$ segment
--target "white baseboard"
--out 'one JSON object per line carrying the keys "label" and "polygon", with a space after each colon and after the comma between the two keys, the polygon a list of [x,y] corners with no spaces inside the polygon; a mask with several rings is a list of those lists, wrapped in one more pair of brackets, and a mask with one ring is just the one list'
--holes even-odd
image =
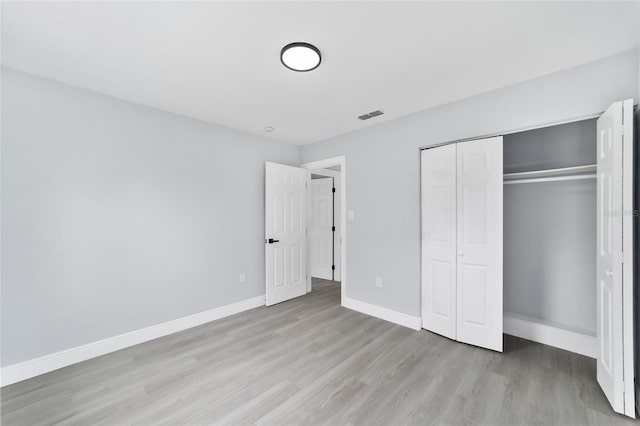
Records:
{"label": "white baseboard", "polygon": [[349,298],[345,298],[343,306],[347,308],[394,323],[416,330],[421,330],[421,317],[417,317],[385,308]]}
{"label": "white baseboard", "polygon": [[135,345],[197,326],[241,312],[265,305],[265,295],[256,297],[191,315],[148,327],[76,347],[12,365],[0,369],[0,386],[4,386],[21,381],[67,366]]}
{"label": "white baseboard", "polygon": [[504,333],[551,346],[583,355],[593,358],[597,358],[597,344],[595,336],[577,331],[561,328],[543,321],[513,314],[505,314],[504,319]]}

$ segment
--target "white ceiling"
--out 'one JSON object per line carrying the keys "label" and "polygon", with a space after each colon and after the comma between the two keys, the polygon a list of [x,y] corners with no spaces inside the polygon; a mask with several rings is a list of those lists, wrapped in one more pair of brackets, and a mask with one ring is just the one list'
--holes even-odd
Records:
{"label": "white ceiling", "polygon": [[[2,2],[2,63],[7,66],[105,94],[276,139],[299,144],[307,144],[442,104],[567,68],[638,47],[638,3],[586,2],[273,2]],[[296,40],[313,43],[324,53],[321,67],[309,73],[295,73],[283,67],[278,58],[281,47]],[[363,122],[355,117],[379,108],[386,114]],[[276,127],[272,134],[264,131],[266,126]]]}

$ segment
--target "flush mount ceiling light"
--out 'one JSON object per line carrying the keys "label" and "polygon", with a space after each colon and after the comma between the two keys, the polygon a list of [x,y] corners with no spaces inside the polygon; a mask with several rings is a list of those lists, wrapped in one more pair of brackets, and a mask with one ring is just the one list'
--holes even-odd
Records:
{"label": "flush mount ceiling light", "polygon": [[307,72],[315,69],[321,64],[321,54],[318,48],[308,43],[300,42],[294,42],[296,43],[291,43],[282,48],[280,56],[281,61],[284,66],[291,70],[299,72]]}
{"label": "flush mount ceiling light", "polygon": [[272,132],[276,129],[272,126],[267,126],[263,129],[267,132]]}

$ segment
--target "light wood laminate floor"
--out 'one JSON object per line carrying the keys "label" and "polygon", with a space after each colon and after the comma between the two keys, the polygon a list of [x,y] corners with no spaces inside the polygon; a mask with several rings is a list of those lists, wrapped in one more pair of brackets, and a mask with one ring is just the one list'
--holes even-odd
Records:
{"label": "light wood laminate floor", "polygon": [[316,279],[313,293],[275,306],[259,308],[78,364],[1,389],[1,425],[39,425],[62,424],[89,425],[221,424],[232,425],[440,425],[479,424],[496,425],[605,425],[640,424],[612,412],[595,379],[595,360],[505,335],[504,355],[455,342],[425,331],[415,331],[340,307],[340,285]]}

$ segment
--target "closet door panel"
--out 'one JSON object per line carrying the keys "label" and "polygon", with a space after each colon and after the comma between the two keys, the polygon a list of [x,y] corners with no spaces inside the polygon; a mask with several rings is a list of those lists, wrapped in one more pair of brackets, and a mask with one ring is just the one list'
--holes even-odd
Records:
{"label": "closet door panel", "polygon": [[457,340],[502,352],[503,342],[503,269],[502,265],[503,245],[503,163],[502,136],[460,143],[457,147],[457,323]]}
{"label": "closet door panel", "polygon": [[622,261],[623,231],[622,218],[619,212],[623,211],[622,201],[623,175],[623,129],[622,125],[623,107],[621,102],[612,105],[597,121],[597,149],[598,153],[597,166],[597,209],[597,342],[598,346],[597,369],[597,379],[615,412],[624,413],[624,384],[625,380],[623,366],[624,361],[623,346],[623,286]]}
{"label": "closet door panel", "polygon": [[422,327],[426,329],[450,338],[456,339],[456,186],[456,145],[449,145],[421,151],[422,228]]}

